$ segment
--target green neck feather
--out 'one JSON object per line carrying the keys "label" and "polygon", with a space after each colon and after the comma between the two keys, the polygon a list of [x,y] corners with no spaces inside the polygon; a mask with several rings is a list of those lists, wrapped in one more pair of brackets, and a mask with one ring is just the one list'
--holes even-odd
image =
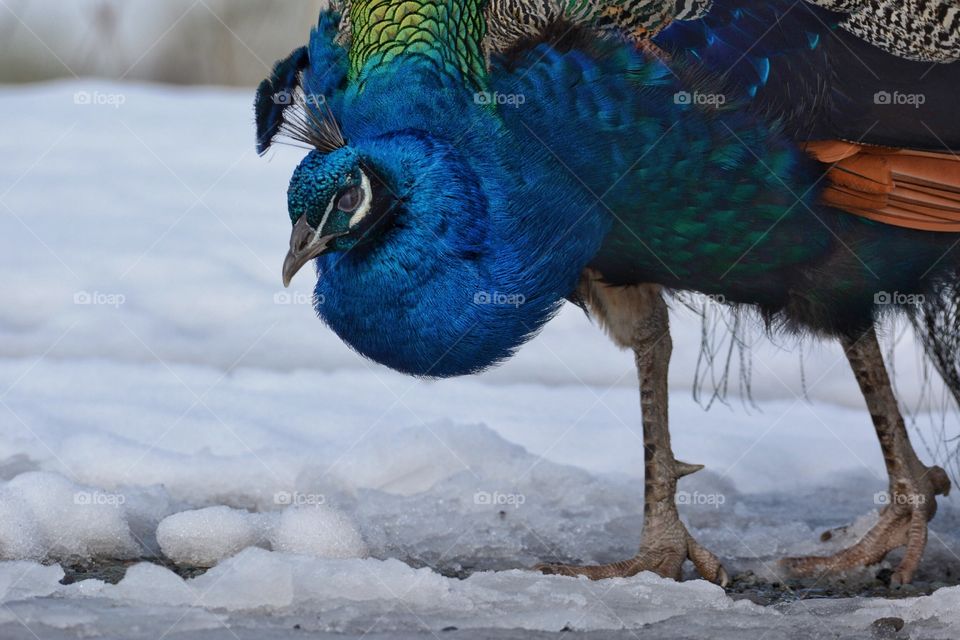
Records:
{"label": "green neck feather", "polygon": [[484,11],[487,0],[354,0],[350,6],[350,20],[352,27],[350,54],[350,78],[356,81],[371,62],[376,65],[388,63],[398,56],[420,54],[433,60],[440,68],[449,73],[454,72],[478,88],[483,86],[486,68],[482,45],[486,30]]}

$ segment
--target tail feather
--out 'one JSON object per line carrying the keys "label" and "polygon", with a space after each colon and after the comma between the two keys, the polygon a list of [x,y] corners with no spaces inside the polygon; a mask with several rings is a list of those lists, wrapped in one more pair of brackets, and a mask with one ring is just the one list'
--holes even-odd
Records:
{"label": "tail feather", "polygon": [[944,381],[944,382],[960,408],[960,267],[949,272],[949,277],[945,277],[932,289],[933,293],[925,298],[924,302],[910,310],[909,316],[917,336],[923,346],[928,357]]}
{"label": "tail feather", "polygon": [[895,55],[908,59],[929,62],[952,62],[960,59],[960,7],[950,0],[808,0],[825,8],[847,14],[841,26],[852,33]]}

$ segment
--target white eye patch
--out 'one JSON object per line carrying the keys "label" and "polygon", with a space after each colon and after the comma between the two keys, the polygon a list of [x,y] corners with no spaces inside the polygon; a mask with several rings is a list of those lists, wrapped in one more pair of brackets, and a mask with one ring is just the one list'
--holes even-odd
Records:
{"label": "white eye patch", "polygon": [[372,190],[370,182],[366,174],[361,170],[361,182],[360,187],[363,195],[360,207],[349,220],[349,227],[353,228],[360,224],[360,223],[370,211],[372,206]]}
{"label": "white eye patch", "polygon": [[330,201],[321,219],[320,223],[316,226],[315,240],[319,238],[324,229],[327,222],[334,208],[335,199]]}

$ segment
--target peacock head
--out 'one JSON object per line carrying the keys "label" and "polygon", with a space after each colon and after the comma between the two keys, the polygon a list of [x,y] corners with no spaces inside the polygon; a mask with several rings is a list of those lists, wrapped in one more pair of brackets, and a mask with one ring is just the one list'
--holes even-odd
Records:
{"label": "peacock head", "polygon": [[355,149],[347,147],[325,154],[318,151],[311,152],[295,170],[288,191],[288,210],[294,226],[290,241],[290,249],[283,265],[283,284],[288,287],[294,275],[307,263],[325,253],[335,251],[348,252],[358,245],[376,243],[400,199],[369,162],[364,163]]}
{"label": "peacock head", "polygon": [[404,131],[384,135],[353,145],[346,144],[331,151],[312,150],[295,170],[288,191],[288,210],[293,227],[289,251],[283,265],[284,286],[309,262],[317,258],[321,275],[345,259],[356,266],[378,259],[388,262],[423,251],[452,259],[476,256],[484,240],[485,199],[476,176],[454,149],[419,131]]}
{"label": "peacock head", "polygon": [[420,376],[443,377],[477,372],[509,356],[516,347],[546,319],[558,300],[538,300],[527,308],[491,304],[487,298],[499,291],[517,294],[515,300],[523,299],[524,262],[491,231],[492,206],[478,174],[455,146],[419,130],[403,130],[361,140],[331,151],[311,150],[295,171],[288,190],[289,215],[293,226],[289,249],[282,269],[285,285],[311,260],[317,266],[316,312],[345,342],[367,357],[398,370]]}

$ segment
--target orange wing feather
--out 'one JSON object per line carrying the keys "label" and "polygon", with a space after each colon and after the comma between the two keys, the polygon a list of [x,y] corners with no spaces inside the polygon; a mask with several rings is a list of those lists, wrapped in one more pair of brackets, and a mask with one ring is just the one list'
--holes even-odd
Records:
{"label": "orange wing feather", "polygon": [[826,178],[829,183],[821,197],[824,204],[876,221],[896,226],[928,231],[960,233],[960,156],[951,154],[862,145],[841,141],[830,140],[806,143],[805,150],[819,161],[829,165]]}

